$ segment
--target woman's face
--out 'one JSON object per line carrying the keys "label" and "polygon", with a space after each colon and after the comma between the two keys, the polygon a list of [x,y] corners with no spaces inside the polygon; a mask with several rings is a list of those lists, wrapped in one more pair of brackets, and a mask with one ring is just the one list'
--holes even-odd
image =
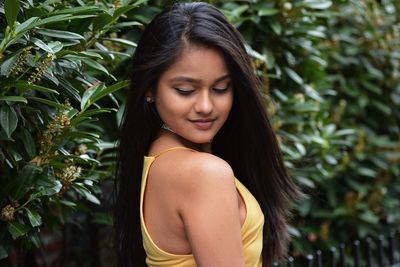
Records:
{"label": "woman's face", "polygon": [[180,136],[191,142],[200,144],[209,143],[224,124],[230,112],[233,101],[233,90],[231,84],[231,77],[223,57],[219,51],[215,49],[202,46],[191,45],[184,49],[178,60],[174,63],[161,75],[154,95],[149,95],[154,99],[155,105],[160,116],[164,123]]}

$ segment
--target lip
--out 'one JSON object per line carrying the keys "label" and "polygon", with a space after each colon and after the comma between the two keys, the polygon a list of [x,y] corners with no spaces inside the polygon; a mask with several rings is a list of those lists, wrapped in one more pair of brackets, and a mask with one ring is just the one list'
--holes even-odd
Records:
{"label": "lip", "polygon": [[196,127],[202,130],[207,130],[211,128],[215,119],[200,119],[198,120],[190,120]]}

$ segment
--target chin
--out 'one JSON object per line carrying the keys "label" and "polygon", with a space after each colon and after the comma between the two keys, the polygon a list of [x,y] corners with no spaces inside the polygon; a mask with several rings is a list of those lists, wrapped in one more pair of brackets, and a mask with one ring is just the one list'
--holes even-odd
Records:
{"label": "chin", "polygon": [[188,135],[188,137],[182,136],[182,137],[191,142],[197,144],[203,144],[210,143],[210,140],[212,140],[214,136],[213,135],[209,135],[205,137],[196,137],[198,138],[194,137],[190,138]]}

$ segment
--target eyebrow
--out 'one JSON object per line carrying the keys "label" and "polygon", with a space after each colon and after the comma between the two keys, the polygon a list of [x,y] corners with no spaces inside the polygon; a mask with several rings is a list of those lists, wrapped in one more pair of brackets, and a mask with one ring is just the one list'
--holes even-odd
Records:
{"label": "eyebrow", "polygon": [[[175,77],[169,80],[171,82],[186,82],[190,83],[199,84],[202,82],[200,81],[202,80],[189,77],[181,76],[177,76],[179,77]],[[216,79],[214,82],[215,83],[222,81],[228,78],[230,78],[230,75],[228,74],[226,74]]]}

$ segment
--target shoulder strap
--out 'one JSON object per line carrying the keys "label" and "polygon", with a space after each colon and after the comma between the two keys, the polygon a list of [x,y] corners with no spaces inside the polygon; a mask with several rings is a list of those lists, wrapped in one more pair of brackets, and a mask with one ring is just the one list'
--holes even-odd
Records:
{"label": "shoulder strap", "polygon": [[153,156],[154,157],[156,158],[163,154],[172,150],[182,149],[185,150],[189,150],[194,152],[198,152],[195,150],[190,148],[184,147],[171,147],[173,148],[169,148],[162,151]]}

